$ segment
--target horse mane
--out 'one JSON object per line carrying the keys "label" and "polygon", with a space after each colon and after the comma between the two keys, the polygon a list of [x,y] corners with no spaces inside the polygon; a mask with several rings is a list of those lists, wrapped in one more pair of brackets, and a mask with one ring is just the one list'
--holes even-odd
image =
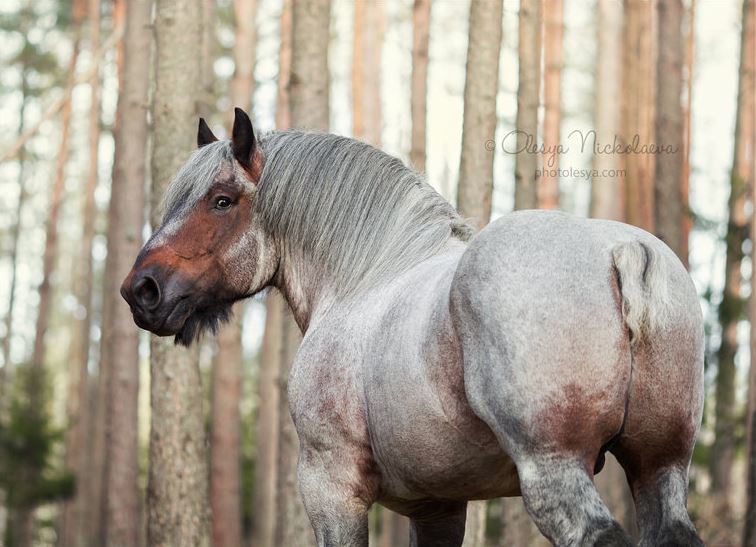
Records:
{"label": "horse mane", "polygon": [[339,284],[332,288],[342,295],[357,288],[371,285],[380,279],[403,272],[440,251],[452,236],[464,241],[470,238],[472,231],[452,206],[431,187],[420,174],[407,167],[399,160],[363,142],[332,134],[313,132],[288,131],[269,133],[261,139],[265,161],[255,205],[265,228],[287,247],[285,251],[294,256],[301,254],[326,268],[328,274]]}
{"label": "horse mane", "polygon": [[[452,206],[430,186],[422,175],[404,165],[400,160],[358,140],[326,133],[294,131],[275,131],[262,136],[260,143],[265,160],[256,196],[254,214],[259,215],[263,228],[279,242],[288,258],[314,264],[323,269],[321,273],[338,282],[332,289],[342,296],[404,271],[438,253],[452,237],[466,242],[474,232]],[[233,157],[229,141],[220,141],[203,147],[195,152],[170,185],[163,203],[166,218],[193,205],[204,195],[224,163]]]}

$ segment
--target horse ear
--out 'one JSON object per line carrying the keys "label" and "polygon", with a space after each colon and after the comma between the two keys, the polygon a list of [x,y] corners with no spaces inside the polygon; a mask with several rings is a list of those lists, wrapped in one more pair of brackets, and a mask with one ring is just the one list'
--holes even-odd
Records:
{"label": "horse ear", "polygon": [[198,127],[197,142],[198,148],[202,147],[218,140],[213,133],[205,121],[204,118],[200,118]]}
{"label": "horse ear", "polygon": [[232,147],[235,158],[243,167],[250,167],[252,162],[256,147],[256,140],[250,119],[246,113],[241,109],[237,107],[235,110],[235,118],[232,133]]}

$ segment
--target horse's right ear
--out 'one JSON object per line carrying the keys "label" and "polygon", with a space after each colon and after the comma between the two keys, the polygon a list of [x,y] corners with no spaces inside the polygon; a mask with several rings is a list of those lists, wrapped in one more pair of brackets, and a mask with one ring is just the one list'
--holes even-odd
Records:
{"label": "horse's right ear", "polygon": [[202,147],[218,140],[213,133],[205,121],[204,118],[200,118],[198,127],[197,142],[198,148]]}

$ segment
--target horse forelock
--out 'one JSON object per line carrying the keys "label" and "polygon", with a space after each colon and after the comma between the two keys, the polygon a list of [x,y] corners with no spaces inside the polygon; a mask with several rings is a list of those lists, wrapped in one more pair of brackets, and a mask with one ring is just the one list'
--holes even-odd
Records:
{"label": "horse forelock", "polygon": [[230,166],[233,155],[230,141],[217,141],[204,146],[198,149],[192,154],[173,179],[167,189],[160,206],[164,223],[176,218],[195,205],[205,196],[223,167]]}
{"label": "horse forelock", "polygon": [[353,139],[325,133],[291,131],[266,134],[261,141],[265,162],[255,201],[256,213],[260,215],[263,228],[275,238],[289,257],[319,266],[332,280],[334,291],[344,294],[373,283],[387,276],[403,272],[440,251],[452,237],[467,241],[473,232],[452,206],[425,181],[424,177],[406,166],[399,160],[365,143]]}

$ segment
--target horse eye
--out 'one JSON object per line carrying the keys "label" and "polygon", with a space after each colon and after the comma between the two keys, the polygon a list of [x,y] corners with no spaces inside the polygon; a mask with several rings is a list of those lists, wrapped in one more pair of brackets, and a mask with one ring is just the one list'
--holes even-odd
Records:
{"label": "horse eye", "polygon": [[229,198],[224,196],[221,196],[215,199],[215,207],[219,209],[224,209],[230,207],[233,201]]}

